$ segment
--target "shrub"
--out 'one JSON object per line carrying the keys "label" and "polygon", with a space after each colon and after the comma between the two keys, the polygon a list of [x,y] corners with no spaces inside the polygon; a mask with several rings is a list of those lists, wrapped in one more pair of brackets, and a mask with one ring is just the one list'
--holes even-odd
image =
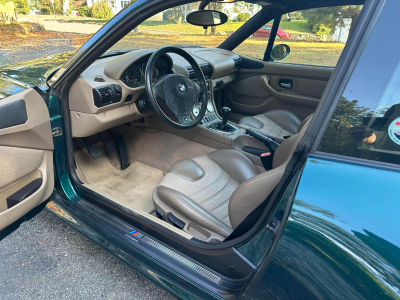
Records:
{"label": "shrub", "polygon": [[111,7],[109,6],[107,1],[105,0],[101,0],[101,1],[94,3],[92,10],[92,16],[96,18],[103,19],[111,19],[113,16],[113,12]]}
{"label": "shrub", "polygon": [[53,14],[53,10],[52,7],[48,6],[43,6],[42,8],[41,6],[40,12],[45,15],[48,15]]}
{"label": "shrub", "polygon": [[16,9],[17,13],[20,14],[29,14],[30,10],[30,6],[28,2],[28,0],[16,0],[12,1],[14,2]]}
{"label": "shrub", "polygon": [[14,11],[15,7],[14,3],[10,1],[11,2],[8,2],[0,3],[0,17],[4,19],[6,18],[6,13],[9,17],[10,15],[14,16]]}
{"label": "shrub", "polygon": [[166,11],[164,11],[163,16],[163,20],[166,21],[172,21],[177,24],[180,24],[182,19],[182,13],[180,6],[172,9],[170,9]]}
{"label": "shrub", "polygon": [[43,26],[43,25],[37,23],[25,22],[12,22],[9,24],[0,24],[0,34],[4,35],[8,35],[23,34],[34,32],[40,32],[45,30]]}
{"label": "shrub", "polygon": [[321,36],[329,34],[331,32],[331,28],[328,27],[323,24],[316,24],[314,25],[312,30],[317,36]]}
{"label": "shrub", "polygon": [[78,11],[80,16],[87,17],[92,17],[92,8],[91,8],[86,5],[82,5],[84,6],[79,7]]}
{"label": "shrub", "polygon": [[239,13],[237,17],[237,21],[240,22],[244,22],[248,21],[251,17],[252,16],[248,13]]}
{"label": "shrub", "polygon": [[168,21],[172,20],[172,16],[173,12],[170,10],[166,10],[168,11],[164,11],[163,14],[163,21]]}

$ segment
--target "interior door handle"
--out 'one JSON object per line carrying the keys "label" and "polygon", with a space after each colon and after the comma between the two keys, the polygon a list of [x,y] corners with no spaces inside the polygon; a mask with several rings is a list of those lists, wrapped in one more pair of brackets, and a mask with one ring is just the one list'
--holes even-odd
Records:
{"label": "interior door handle", "polygon": [[280,86],[285,88],[290,89],[292,88],[292,84],[290,83],[280,83]]}
{"label": "interior door handle", "polygon": [[260,78],[263,83],[265,87],[269,92],[271,94],[279,99],[284,101],[291,102],[299,104],[300,103],[306,105],[317,106],[320,100],[319,98],[296,94],[297,93],[284,93],[276,91],[269,83],[270,77],[269,75],[264,75],[260,76]]}
{"label": "interior door handle", "polygon": [[266,88],[270,93],[271,94],[279,99],[284,100],[285,96],[286,95],[277,91],[269,85],[270,76],[266,75],[263,75],[260,77]]}

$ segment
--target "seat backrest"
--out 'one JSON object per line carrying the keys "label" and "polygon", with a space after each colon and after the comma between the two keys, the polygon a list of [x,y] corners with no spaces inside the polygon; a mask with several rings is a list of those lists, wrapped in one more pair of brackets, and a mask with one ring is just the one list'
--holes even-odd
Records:
{"label": "seat backrest", "polygon": [[239,186],[230,197],[228,210],[229,214],[229,218],[232,228],[234,229],[256,208],[265,200],[278,184],[282,177],[287,164],[292,156],[294,151],[299,143],[303,138],[310,123],[312,118],[310,117],[300,129],[298,133],[287,139],[282,142],[277,149],[274,155],[273,162],[273,169],[255,176],[241,183]]}

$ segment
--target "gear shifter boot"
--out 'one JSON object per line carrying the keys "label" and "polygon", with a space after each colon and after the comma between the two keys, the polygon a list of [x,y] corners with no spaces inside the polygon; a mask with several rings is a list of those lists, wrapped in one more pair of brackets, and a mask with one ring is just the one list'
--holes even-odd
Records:
{"label": "gear shifter boot", "polygon": [[215,130],[216,130],[228,133],[235,133],[238,129],[235,127],[229,124],[223,125],[223,122],[221,121],[216,121],[208,126],[208,128]]}
{"label": "gear shifter boot", "polygon": [[231,110],[229,107],[223,107],[222,110],[222,121],[217,121],[209,125],[208,128],[211,129],[220,131],[228,133],[233,133],[237,132],[238,129],[235,127],[227,123]]}

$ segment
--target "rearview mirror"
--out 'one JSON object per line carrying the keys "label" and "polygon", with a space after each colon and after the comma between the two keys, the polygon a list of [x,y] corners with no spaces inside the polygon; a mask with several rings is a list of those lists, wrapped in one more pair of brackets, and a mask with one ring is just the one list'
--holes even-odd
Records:
{"label": "rearview mirror", "polygon": [[228,17],[225,13],[213,10],[197,10],[199,11],[194,11],[188,14],[186,18],[187,22],[193,25],[197,26],[201,26],[205,27],[210,26],[216,26],[221,25],[227,22],[228,18]]}
{"label": "rearview mirror", "polygon": [[273,47],[271,53],[271,58],[274,60],[282,60],[288,56],[290,52],[290,48],[288,45],[284,44],[278,44]]}

